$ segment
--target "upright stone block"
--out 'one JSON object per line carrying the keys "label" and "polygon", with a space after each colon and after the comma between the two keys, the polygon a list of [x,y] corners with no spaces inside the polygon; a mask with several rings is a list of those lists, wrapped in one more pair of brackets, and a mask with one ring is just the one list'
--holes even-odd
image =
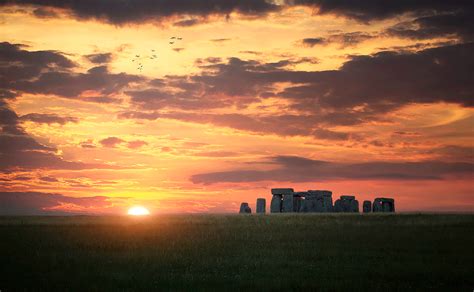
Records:
{"label": "upright stone block", "polygon": [[307,207],[308,200],[304,198],[303,197],[300,203],[300,205],[299,212],[303,213],[307,213],[308,211],[308,205]]}
{"label": "upright stone block", "polygon": [[359,213],[359,204],[358,200],[351,200],[351,205],[350,212],[357,213]]}
{"label": "upright stone block", "polygon": [[340,199],[336,200],[334,207],[334,212],[358,213],[359,211],[359,203],[356,199],[355,201],[355,196],[351,196],[345,195],[340,197]]}
{"label": "upright stone block", "polygon": [[382,205],[381,198],[376,198],[376,200],[375,198],[372,206],[372,209],[374,213],[381,212],[382,212]]}
{"label": "upright stone block", "polygon": [[251,209],[248,204],[247,202],[245,202],[241,203],[241,204],[239,213],[242,214],[249,214],[251,213]]}
{"label": "upright stone block", "polygon": [[371,201],[365,200],[363,203],[363,213],[370,213],[372,210],[372,205]]}
{"label": "upright stone block", "polygon": [[270,211],[272,213],[280,213],[282,210],[282,195],[273,195],[271,202]]}
{"label": "upright stone block", "polygon": [[286,213],[289,212],[294,212],[294,208],[295,202],[293,194],[286,194],[288,195],[283,195],[282,208],[282,212]]}
{"label": "upright stone block", "polygon": [[328,191],[323,191],[323,206],[324,212],[333,212],[333,207],[332,192]]}
{"label": "upright stone block", "polygon": [[390,198],[377,198],[374,200],[373,207],[373,212],[395,212],[395,208],[394,199]]}
{"label": "upright stone block", "polygon": [[256,204],[256,213],[263,214],[265,214],[266,210],[266,202],[265,198],[258,198]]}
{"label": "upright stone block", "polygon": [[298,196],[294,196],[294,201],[293,212],[299,212],[301,207],[302,202],[304,201],[303,198],[304,197]]}
{"label": "upright stone block", "polygon": [[390,212],[395,212],[395,204],[394,199],[391,199],[391,208]]}
{"label": "upright stone block", "polygon": [[339,212],[343,212],[342,203],[341,205],[341,200],[339,199],[337,199],[334,204],[334,212],[339,213]]}

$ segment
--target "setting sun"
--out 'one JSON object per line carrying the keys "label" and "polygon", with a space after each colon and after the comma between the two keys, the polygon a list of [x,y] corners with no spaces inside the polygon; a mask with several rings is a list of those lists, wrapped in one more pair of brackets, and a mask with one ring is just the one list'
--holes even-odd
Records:
{"label": "setting sun", "polygon": [[140,206],[135,206],[131,208],[130,208],[127,213],[128,215],[137,216],[143,216],[148,215],[150,214],[149,210],[144,207]]}

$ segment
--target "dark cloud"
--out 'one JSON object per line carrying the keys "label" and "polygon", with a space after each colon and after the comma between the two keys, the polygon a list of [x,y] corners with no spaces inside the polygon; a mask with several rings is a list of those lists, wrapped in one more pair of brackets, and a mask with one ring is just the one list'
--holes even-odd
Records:
{"label": "dark cloud", "polygon": [[105,147],[113,148],[117,146],[117,145],[122,143],[126,141],[117,137],[109,137],[104,139],[103,139],[99,141],[100,144]]}
{"label": "dark cloud", "polygon": [[106,213],[113,210],[117,211],[116,206],[117,202],[122,201],[127,198],[111,198],[103,196],[83,197],[73,197],[52,193],[30,192],[0,192],[0,215],[7,216],[16,215],[64,215],[87,214],[93,214]]}
{"label": "dark cloud", "polygon": [[178,53],[184,50],[184,48],[173,48],[173,51],[178,52]]}
{"label": "dark cloud", "polygon": [[319,38],[306,38],[302,40],[302,44],[305,46],[312,47],[316,45],[322,45],[326,44],[326,39],[321,37],[317,37]]}
{"label": "dark cloud", "polygon": [[313,47],[317,45],[326,45],[334,43],[339,44],[341,48],[352,47],[364,41],[374,38],[375,36],[371,34],[362,32],[350,32],[346,33],[342,33],[332,34],[328,36],[324,37],[310,38],[306,38],[301,41],[303,45],[309,47]]}
{"label": "dark cloud", "polygon": [[474,10],[461,10],[456,12],[443,14],[438,14],[420,17],[410,21],[403,22],[393,26],[385,31],[390,35],[399,37],[420,40],[447,37],[456,38],[465,41],[474,41]]}
{"label": "dark cloud", "polygon": [[62,69],[74,68],[74,63],[57,51],[29,51],[22,49],[28,46],[17,44],[13,44],[6,42],[0,42],[0,63],[3,69],[5,64],[19,64],[18,67],[12,66],[10,70],[20,67],[21,68],[28,68],[30,73],[34,73],[40,70],[53,69],[51,68]]}
{"label": "dark cloud", "polygon": [[212,0],[203,1],[197,0],[176,0],[170,1],[136,0],[113,1],[105,0],[69,1],[51,0],[28,0],[24,1],[8,0],[2,0],[0,4],[5,5],[11,4],[32,5],[36,7],[64,9],[78,19],[93,19],[119,25],[129,23],[154,22],[161,22],[167,18],[185,15],[204,18],[213,15],[219,15],[226,16],[233,12],[237,12],[243,14],[251,16],[263,15],[269,12],[280,10],[279,6],[264,0],[234,0],[230,1]]}
{"label": "dark cloud", "polygon": [[56,14],[56,11],[52,9],[45,8],[39,7],[41,8],[38,8],[33,11],[33,15],[39,18],[55,18],[59,16],[57,12]]}
{"label": "dark cloud", "polygon": [[108,63],[110,62],[112,58],[112,54],[110,53],[97,53],[95,54],[91,54],[84,56],[91,62],[97,64],[101,64]]}
{"label": "dark cloud", "polygon": [[[381,121],[385,119],[384,114],[410,104],[447,102],[469,107],[473,106],[474,84],[474,76],[471,72],[474,65],[474,43],[469,43],[422,50],[417,52],[384,51],[371,55],[354,56],[337,70],[319,71],[301,71],[291,70],[291,66],[307,60],[302,59],[265,63],[253,60],[243,60],[236,58],[231,58],[226,61],[218,60],[199,60],[198,66],[203,70],[200,74],[188,76],[168,76],[159,80],[159,84],[143,90],[126,91],[132,102],[138,109],[118,114],[120,118],[144,119],[153,120],[161,117],[199,123],[206,123],[259,133],[271,133],[286,136],[300,135],[316,137],[320,139],[342,140],[351,138],[352,134],[334,131],[331,127],[341,125],[355,125],[371,121]],[[215,114],[207,112],[195,112],[228,107],[244,108],[252,103],[259,102],[268,97],[275,97],[286,100],[290,106],[282,111],[271,115],[255,114]],[[277,89],[275,84],[290,84],[286,87]],[[183,110],[187,112],[174,111],[160,112],[165,109]]]}
{"label": "dark cloud", "polygon": [[123,101],[119,98],[107,96],[85,96],[80,98],[81,101],[97,103],[108,104],[116,103],[120,103]]}
{"label": "dark cloud", "polygon": [[64,160],[61,156],[57,155],[57,150],[53,147],[44,145],[38,142],[33,138],[21,127],[19,119],[16,113],[3,104],[0,108],[0,126],[2,130],[0,133],[0,171],[5,172],[38,169],[67,169],[72,170],[102,168],[115,168],[112,166],[101,164],[91,164]]}
{"label": "dark cloud", "polygon": [[262,52],[255,51],[249,50],[245,50],[247,51],[239,51],[239,53],[245,54],[258,55],[262,55]]}
{"label": "dark cloud", "polygon": [[435,155],[441,159],[448,160],[448,161],[469,162],[474,163],[474,147],[453,145],[447,145],[440,147],[427,151],[427,154]]}
{"label": "dark cloud", "polygon": [[350,139],[352,135],[349,133],[335,131],[328,129],[320,128],[319,123],[320,117],[305,115],[290,115],[292,114],[280,115],[277,114],[264,116],[239,114],[212,114],[200,113],[202,114],[173,112],[171,113],[163,113],[160,118],[166,118],[189,122],[209,124],[222,127],[227,127],[243,131],[259,134],[274,134],[282,136],[311,136],[323,140],[341,141]]}
{"label": "dark cloud", "polygon": [[72,117],[67,117],[60,116],[53,114],[30,113],[22,116],[19,118],[24,121],[29,121],[42,124],[56,124],[63,125],[67,123],[76,123],[79,121],[78,118]]}
{"label": "dark cloud", "polygon": [[232,183],[266,181],[297,182],[308,182],[345,179],[356,180],[439,180],[448,177],[471,177],[474,173],[474,164],[457,162],[426,161],[418,162],[378,162],[356,163],[340,163],[316,160],[294,156],[278,156],[269,158],[268,163],[277,167],[269,170],[234,170],[219,172],[205,173],[193,175],[190,180],[194,183],[203,184],[210,184],[222,182]]}
{"label": "dark cloud", "polygon": [[57,72],[48,72],[40,74],[37,79],[33,80],[16,81],[12,88],[21,91],[36,94],[52,94],[69,98],[76,98],[86,91],[93,91],[104,95],[115,94],[130,83],[140,81],[140,77],[124,73],[114,74],[109,72],[106,66],[99,66],[90,69],[85,73]]}
{"label": "dark cloud", "polygon": [[125,93],[131,96],[131,101],[145,109],[159,109],[170,108],[191,109],[214,108],[226,107],[235,105],[239,107],[258,101],[259,91],[267,91],[271,89],[270,85],[278,80],[272,81],[264,75],[303,63],[315,63],[318,59],[310,58],[297,58],[268,63],[261,63],[253,60],[247,61],[236,58],[231,58],[225,63],[220,63],[220,58],[204,59],[197,60],[197,65],[203,70],[202,74],[187,76],[169,76],[165,79],[161,79],[155,88],[149,88],[141,90],[128,91]]}
{"label": "dark cloud", "polygon": [[[474,41],[474,2],[469,0],[449,1],[437,0],[433,1],[427,0],[403,1],[389,0],[391,1],[358,1],[342,0],[338,1],[326,0],[296,0],[291,2],[295,4],[313,6],[318,10],[318,14],[332,14],[354,19],[358,21],[367,22],[374,20],[381,20],[394,17],[405,14],[414,19],[396,25],[386,31],[390,35],[415,39],[429,39],[443,37],[455,37],[464,41]],[[360,39],[355,41],[360,43]]]}
{"label": "dark cloud", "polygon": [[19,176],[15,176],[10,179],[13,181],[29,181],[34,179],[34,178],[30,176],[18,175]]}
{"label": "dark cloud", "polygon": [[202,20],[195,18],[191,19],[190,19],[178,21],[172,24],[175,26],[186,27],[188,27],[193,26],[198,24],[202,22]]}
{"label": "dark cloud", "polygon": [[365,22],[373,20],[380,20],[407,13],[418,15],[429,13],[440,13],[453,12],[461,10],[469,11],[474,9],[474,3],[469,0],[448,1],[440,0],[424,0],[402,1],[393,0],[383,1],[369,1],[335,0],[293,0],[289,2],[295,5],[302,5],[311,6],[318,9],[318,14],[333,14],[343,16]]}
{"label": "dark cloud", "polygon": [[[130,83],[142,81],[143,78],[133,75],[123,73],[115,74],[109,72],[106,66],[98,66],[90,69],[85,73],[78,73],[70,70],[75,67],[74,63],[60,53],[55,51],[29,51],[21,49],[25,46],[4,42],[0,44],[0,81],[4,91],[11,92],[21,92],[37,94],[52,94],[68,98],[82,99],[86,101],[101,102],[111,102],[116,100],[108,95],[117,93]],[[82,97],[81,94],[87,91],[93,91],[102,96],[99,97]]]}
{"label": "dark cloud", "polygon": [[59,180],[53,177],[48,176],[44,176],[39,178],[41,181],[48,182],[59,182]]}

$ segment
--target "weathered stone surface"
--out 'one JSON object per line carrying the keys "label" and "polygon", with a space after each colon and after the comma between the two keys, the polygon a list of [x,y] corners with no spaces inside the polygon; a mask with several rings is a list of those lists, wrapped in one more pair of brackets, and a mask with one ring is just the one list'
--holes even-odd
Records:
{"label": "weathered stone surface", "polygon": [[273,195],[271,202],[270,208],[270,212],[273,213],[280,213],[282,210],[282,196],[280,195]]}
{"label": "weathered stone surface", "polygon": [[294,201],[293,212],[299,212],[299,211],[301,207],[302,201],[304,201],[304,199],[300,196],[294,196]]}
{"label": "weathered stone surface", "polygon": [[341,196],[340,199],[336,200],[334,207],[334,212],[355,212],[355,213],[359,212],[359,203],[356,199],[355,201],[355,196]]}
{"label": "weathered stone surface", "polygon": [[244,214],[249,214],[251,213],[251,209],[248,204],[247,202],[245,202],[241,203],[241,204],[239,213]]}
{"label": "weathered stone surface", "polygon": [[372,211],[375,212],[382,212],[382,205],[381,198],[375,198],[372,207]]}
{"label": "weathered stone surface", "polygon": [[341,204],[341,200],[339,199],[337,199],[334,204],[334,212],[343,212],[343,210]]}
{"label": "weathered stone surface", "polygon": [[370,213],[372,210],[372,205],[371,201],[366,200],[364,201],[363,202],[363,213]]}
{"label": "weathered stone surface", "polygon": [[256,213],[260,213],[263,214],[266,212],[266,202],[265,198],[258,198],[256,204]]}
{"label": "weathered stone surface", "polygon": [[307,205],[308,212],[332,212],[333,210],[332,192],[324,190],[309,190],[305,198],[308,200]]}
{"label": "weathered stone surface", "polygon": [[351,203],[349,212],[351,212],[358,213],[359,211],[359,204],[358,200],[352,200]]}
{"label": "weathered stone surface", "polygon": [[287,195],[292,194],[294,193],[294,189],[290,188],[272,188],[271,191],[272,195]]}
{"label": "weathered stone surface", "polygon": [[395,206],[394,199],[390,198],[376,198],[374,201],[373,206],[372,208],[373,212],[395,212]]}
{"label": "weathered stone surface", "polygon": [[300,200],[300,205],[299,212],[304,213],[308,212],[307,201],[305,198],[302,198],[301,202]]}
{"label": "weathered stone surface", "polygon": [[295,204],[295,197],[291,194],[287,194],[289,195],[283,195],[282,208],[282,212],[294,212]]}

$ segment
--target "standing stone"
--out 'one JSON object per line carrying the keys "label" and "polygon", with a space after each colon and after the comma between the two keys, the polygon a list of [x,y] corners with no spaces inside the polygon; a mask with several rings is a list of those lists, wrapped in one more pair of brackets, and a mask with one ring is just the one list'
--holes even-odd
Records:
{"label": "standing stone", "polygon": [[333,207],[332,192],[330,191],[321,191],[323,194],[323,206],[324,212],[331,212],[333,211]]}
{"label": "standing stone", "polygon": [[293,212],[299,212],[301,207],[302,201],[304,201],[302,197],[300,196],[294,196],[294,201]]}
{"label": "standing stone", "polygon": [[372,206],[371,201],[365,200],[363,203],[363,213],[370,213],[372,209]]}
{"label": "standing stone", "polygon": [[373,208],[373,212],[395,212],[395,208],[394,199],[390,198],[376,198],[374,201]]}
{"label": "standing stone", "polygon": [[332,199],[332,193],[331,191],[321,190],[310,190],[307,192],[311,195],[316,196],[316,199],[321,201],[322,202],[318,203],[317,210],[316,212],[332,212],[334,207],[333,208]]}
{"label": "standing stone", "polygon": [[394,199],[390,199],[391,201],[391,207],[390,212],[395,212],[395,204]]}
{"label": "standing stone", "polygon": [[248,204],[247,202],[245,202],[241,203],[241,204],[239,213],[242,214],[249,214],[251,213],[251,209]]}
{"label": "standing stone", "polygon": [[271,202],[270,211],[272,213],[281,213],[282,209],[282,195],[273,195]]}
{"label": "standing stone", "polygon": [[307,204],[308,200],[306,198],[302,198],[302,201],[301,199],[300,205],[299,212],[304,213],[308,212],[308,208]]}
{"label": "standing stone", "polygon": [[345,195],[340,197],[340,199],[336,200],[334,207],[334,212],[339,212],[358,213],[359,211],[359,203],[355,198],[355,196],[351,196]]}
{"label": "standing stone", "polygon": [[378,212],[382,212],[382,205],[381,198],[376,198],[374,201],[372,208],[372,209],[374,213]]}
{"label": "standing stone", "polygon": [[258,213],[265,214],[266,210],[266,202],[265,198],[258,198],[256,204],[256,213]]}
{"label": "standing stone", "polygon": [[350,211],[348,212],[359,213],[359,204],[358,200],[352,200],[351,203]]}
{"label": "standing stone", "polygon": [[294,194],[285,194],[287,195],[283,195],[282,208],[282,212],[286,213],[287,212],[294,212],[295,198],[293,195]]}
{"label": "standing stone", "polygon": [[334,212],[340,213],[338,212],[343,212],[343,210],[341,204],[341,199],[337,199],[334,204]]}

